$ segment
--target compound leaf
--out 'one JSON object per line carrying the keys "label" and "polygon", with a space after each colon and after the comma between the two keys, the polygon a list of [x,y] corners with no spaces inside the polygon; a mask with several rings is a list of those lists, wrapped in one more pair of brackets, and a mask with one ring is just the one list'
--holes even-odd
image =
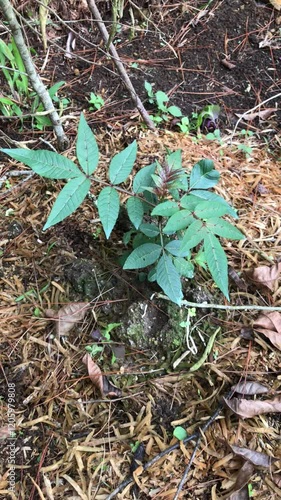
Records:
{"label": "compound leaf", "polygon": [[138,198],[132,196],[132,197],[128,198],[126,205],[128,216],[130,220],[136,229],[138,229],[142,221],[144,213],[144,209],[143,202]]}
{"label": "compound leaf", "polygon": [[82,168],[87,175],[91,175],[96,169],[98,165],[99,156],[99,152],[97,143],[93,133],[91,129],[87,123],[83,113],[81,113],[80,118],[78,129],[78,134],[76,148],[76,152],[78,160]]}
{"label": "compound leaf", "polygon": [[170,257],[164,253],[160,259],[156,267],[156,280],[158,284],[169,298],[172,301],[179,305],[183,297],[180,276],[172,261]]}
{"label": "compound leaf", "polygon": [[240,232],[237,228],[227,221],[224,220],[219,217],[215,217],[213,218],[209,218],[206,222],[206,226],[209,230],[211,232],[221,237],[229,239],[238,240],[245,239],[245,237],[242,232]]}
{"label": "compound leaf", "polygon": [[209,270],[215,282],[218,287],[223,293],[229,301],[228,284],[228,269],[227,258],[225,253],[219,241],[211,232],[207,232],[204,237],[204,253]]}
{"label": "compound leaf", "polygon": [[158,259],[160,255],[162,250],[162,246],[152,243],[146,243],[134,249],[125,262],[123,269],[137,269],[141,268],[146,267],[154,263]]}
{"label": "compound leaf", "polygon": [[190,179],[190,189],[207,189],[212,187],[216,185],[218,181],[220,176],[219,172],[214,169],[214,164],[212,160],[202,159],[196,164],[194,166],[191,172]]}
{"label": "compound leaf", "polygon": [[136,159],[137,149],[137,144],[135,140],[122,151],[115,155],[112,159],[109,166],[109,176],[110,182],[114,185],[120,184],[126,180],[133,169],[134,163]]}
{"label": "compound leaf", "polygon": [[110,187],[105,187],[100,193],[98,197],[97,203],[99,216],[107,239],[108,239],[117,220],[120,206],[120,202],[118,192],[114,188]]}
{"label": "compound leaf", "polygon": [[78,208],[83,201],[89,191],[91,185],[90,180],[80,173],[80,177],[73,179],[69,180],[62,190],[59,194],[54,204],[50,214],[45,225],[43,229],[44,230],[56,224],[64,219]]}
{"label": "compound leaf", "polygon": [[36,173],[41,176],[52,179],[71,179],[77,177],[81,177],[81,172],[75,163],[68,159],[64,156],[52,151],[44,150],[40,150],[36,151],[20,148],[16,149],[1,149],[1,151],[7,154],[11,157],[27,165]]}

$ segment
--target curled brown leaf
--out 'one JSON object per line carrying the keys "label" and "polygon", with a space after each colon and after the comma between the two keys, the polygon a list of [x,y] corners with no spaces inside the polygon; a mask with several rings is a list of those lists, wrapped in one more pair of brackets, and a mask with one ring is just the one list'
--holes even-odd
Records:
{"label": "curled brown leaf", "polygon": [[253,381],[242,381],[244,382],[240,382],[232,387],[232,391],[244,395],[250,395],[263,394],[268,392],[268,388],[265,386],[257,382]]}
{"label": "curled brown leaf", "polygon": [[267,337],[270,341],[277,349],[281,350],[281,314],[277,311],[273,312],[267,313],[261,315],[254,321],[253,326],[255,330],[261,333]]}
{"label": "curled brown leaf", "polygon": [[121,396],[122,394],[121,390],[116,387],[108,380],[106,376],[103,375],[101,370],[88,353],[83,357],[83,363],[86,364],[89,376],[89,377],[95,386],[101,393],[102,397],[106,395],[110,397],[116,398]]}
{"label": "curled brown leaf", "polygon": [[249,279],[254,282],[268,288],[272,291],[275,287],[275,283],[276,283],[280,276],[281,270],[281,261],[271,266],[266,266],[266,265],[255,268],[252,272],[248,274]]}
{"label": "curled brown leaf", "polygon": [[257,415],[272,413],[281,412],[281,398],[276,398],[272,400],[267,400],[261,401],[257,400],[253,400],[255,401],[243,399],[233,398],[230,400],[224,399],[226,406],[234,413],[238,416],[242,418],[251,418]]}
{"label": "curled brown leaf", "polygon": [[75,325],[84,319],[86,313],[90,306],[89,302],[79,302],[77,303],[69,303],[65,305],[57,312],[52,309],[47,309],[45,312],[46,316],[56,321],[56,331],[59,336],[68,334]]}
{"label": "curled brown leaf", "polygon": [[252,450],[247,448],[235,446],[236,445],[229,445],[234,454],[239,456],[245,460],[256,466],[267,468],[271,467],[272,463],[278,459],[271,457],[263,453]]}

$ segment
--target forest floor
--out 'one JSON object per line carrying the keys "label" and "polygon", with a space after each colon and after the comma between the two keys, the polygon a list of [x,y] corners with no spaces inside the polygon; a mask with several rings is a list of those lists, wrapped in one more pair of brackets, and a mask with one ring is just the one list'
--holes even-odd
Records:
{"label": "forest floor", "polygon": [[[18,12],[30,22],[23,22],[38,70],[46,86],[65,81],[58,94],[65,103],[61,118],[71,145],[64,154],[74,160],[78,121],[82,111],[95,134],[101,155],[99,169],[105,176],[111,157],[136,138],[138,144],[137,169],[165,156],[167,150],[182,150],[183,164],[188,172],[199,159],[210,158],[222,176],[216,191],[239,211],[238,227],[247,238],[239,242],[223,242],[229,263],[230,297],[229,305],[204,269],[198,268],[193,281],[185,283],[186,300],[203,304],[192,318],[190,309],[170,309],[157,295],[157,289],[140,281],[137,272],[124,272],[117,262],[124,249],[122,238],[128,222],[120,220],[110,240],[106,242],[93,201],[98,191],[93,185],[91,195],[73,215],[47,231],[42,229],[63,182],[12,173],[17,170],[26,172],[26,167],[0,155],[0,319],[0,498],[25,500],[40,499],[166,499],[191,498],[200,500],[262,498],[267,500],[281,498],[280,397],[281,303],[280,266],[281,242],[280,215],[281,175],[280,100],[281,86],[281,14],[267,2],[258,4],[254,0],[127,2],[115,38],[116,49],[140,97],[151,115],[158,115],[145,92],[144,82],[152,83],[154,92],[162,90],[190,121],[208,105],[220,105],[217,139],[206,139],[204,130],[181,134],[178,120],[170,118],[153,132],[145,127],[105,50],[85,2],[51,2],[47,29],[48,53],[44,52],[38,25],[38,7],[31,3],[29,14],[18,1]],[[22,121],[0,117],[0,147],[56,148],[52,129],[36,130],[34,117]],[[67,335],[59,334],[54,313],[69,303],[87,311]],[[138,307],[148,322],[146,342],[125,338]],[[95,358],[95,374],[83,361],[86,345],[101,347]],[[203,365],[191,373],[190,368],[201,359],[210,338],[218,330],[216,340]],[[190,318],[190,334],[196,346],[178,365],[177,361],[190,347],[186,331],[180,324]],[[173,434],[175,426],[182,426],[193,439],[180,444]],[[176,326],[181,336],[167,346],[163,331]],[[98,110],[90,110],[90,92],[102,97],[105,104]],[[110,3],[99,2],[100,13],[110,28]],[[245,310],[206,308],[206,303],[249,307]],[[76,43],[65,54],[70,24]],[[113,493],[131,473],[134,480]],[[187,467],[191,467],[185,483],[178,489]],[[1,82],[4,95],[10,94],[2,75]],[[26,115],[31,109],[16,96]],[[0,36],[9,41],[3,24]],[[14,435],[7,425],[10,414]],[[10,488],[14,470],[16,487]],[[11,449],[15,450],[15,470],[13,465]],[[233,387],[239,383],[235,397]]]}

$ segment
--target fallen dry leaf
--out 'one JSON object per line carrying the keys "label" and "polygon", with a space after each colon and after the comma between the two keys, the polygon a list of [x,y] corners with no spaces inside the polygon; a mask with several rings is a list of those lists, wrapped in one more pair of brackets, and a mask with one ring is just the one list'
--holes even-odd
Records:
{"label": "fallen dry leaf", "polygon": [[246,486],[249,482],[254,472],[254,466],[250,462],[246,461],[242,466],[239,471],[234,485],[232,489],[232,492],[228,498],[228,500],[241,500],[248,499],[248,489]]}
{"label": "fallen dry leaf", "polygon": [[275,312],[266,313],[261,315],[255,320],[253,324],[253,328],[267,337],[270,341],[277,349],[281,350],[281,314],[277,311]]}
{"label": "fallen dry leaf", "polygon": [[263,400],[265,401],[253,400],[255,401],[250,400],[234,398],[228,400],[224,398],[225,405],[238,416],[242,418],[251,418],[257,415],[272,413],[281,412],[281,398],[276,398],[272,400]]}
{"label": "fallen dry leaf", "polygon": [[121,396],[122,394],[121,390],[117,388],[112,384],[109,381],[106,376],[102,374],[101,370],[88,353],[83,357],[83,363],[86,364],[89,376],[94,385],[98,388],[102,396],[108,395],[107,396],[116,398]]}
{"label": "fallen dry leaf", "polygon": [[244,396],[249,395],[263,394],[268,392],[268,388],[265,386],[257,382],[253,381],[244,381],[232,386],[232,390],[237,393],[244,395]]}
{"label": "fallen dry leaf", "polygon": [[248,276],[251,281],[255,282],[255,284],[260,284],[266,287],[272,291],[275,287],[275,283],[276,283],[280,276],[281,270],[281,261],[271,266],[260,266],[255,269],[250,273],[248,273]]}
{"label": "fallen dry leaf", "polygon": [[240,447],[233,445],[229,445],[234,454],[237,455],[247,461],[256,466],[264,467],[267,468],[271,467],[272,463],[278,459],[271,457],[263,453],[259,452],[246,448]]}
{"label": "fallen dry leaf", "polygon": [[4,426],[0,428],[0,440],[4,440],[8,438],[9,437],[11,437],[11,431],[10,431],[8,426]]}
{"label": "fallen dry leaf", "polygon": [[47,317],[56,320],[56,331],[59,336],[65,335],[69,333],[74,326],[81,321],[82,321],[86,313],[90,306],[89,302],[79,302],[77,303],[70,303],[63,306],[57,313],[52,309],[46,309],[45,313]]}
{"label": "fallen dry leaf", "polygon": [[276,108],[268,108],[257,112],[244,114],[237,114],[236,112],[236,116],[239,118],[243,118],[243,120],[247,121],[251,121],[258,117],[259,118],[262,120],[266,120],[272,113],[276,112]]}

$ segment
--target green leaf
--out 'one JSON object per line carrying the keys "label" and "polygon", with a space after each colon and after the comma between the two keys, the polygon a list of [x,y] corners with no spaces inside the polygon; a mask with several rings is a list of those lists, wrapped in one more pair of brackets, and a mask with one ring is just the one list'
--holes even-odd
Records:
{"label": "green leaf", "polygon": [[11,157],[29,166],[36,173],[41,176],[52,179],[69,179],[77,177],[81,177],[81,172],[76,164],[62,155],[51,151],[43,150],[34,151],[21,148],[16,149],[1,149],[1,151],[7,154]]}
{"label": "green leaf", "polygon": [[157,261],[162,251],[162,246],[152,243],[145,243],[137,248],[130,254],[125,263],[123,267],[125,269],[137,269],[149,266],[150,265]]}
{"label": "green leaf", "polygon": [[133,183],[133,189],[134,193],[138,194],[143,193],[146,189],[148,187],[153,187],[154,183],[151,176],[154,174],[156,167],[156,163],[154,163],[140,169],[135,176]]}
{"label": "green leaf", "polygon": [[190,249],[198,245],[203,239],[205,235],[206,230],[203,222],[199,220],[195,220],[187,229],[182,240],[181,247],[180,246],[181,251],[185,251]]}
{"label": "green leaf", "polygon": [[181,246],[182,240],[172,240],[165,245],[165,250],[166,250],[174,256],[179,257],[190,257],[191,253],[190,250],[181,250]]}
{"label": "green leaf", "polygon": [[194,255],[193,262],[194,262],[199,266],[206,270],[207,270],[206,261],[205,255],[202,246],[200,249],[195,256]]}
{"label": "green leaf", "polygon": [[180,230],[184,229],[195,220],[190,210],[181,210],[171,216],[164,229],[163,228],[163,233],[168,234],[172,234]]}
{"label": "green leaf", "polygon": [[178,107],[174,105],[170,106],[169,106],[167,110],[172,116],[177,117],[181,117],[182,115],[181,109]]}
{"label": "green leaf", "polygon": [[186,431],[183,427],[179,426],[178,426],[174,428],[173,435],[176,438],[180,441],[184,440],[188,435]]}
{"label": "green leaf", "polygon": [[160,233],[158,226],[155,224],[144,223],[140,225],[139,230],[144,234],[150,238],[153,238],[159,235],[159,231]]}
{"label": "green leaf", "polygon": [[184,258],[180,257],[176,257],[174,260],[174,263],[175,267],[181,276],[183,276],[190,279],[194,277],[194,267],[192,263]]}
{"label": "green leaf", "polygon": [[228,211],[227,207],[224,205],[218,202],[202,201],[197,206],[194,212],[196,216],[202,219],[209,219],[215,217],[219,217],[225,215]]}
{"label": "green leaf", "polygon": [[59,194],[54,204],[45,226],[42,228],[45,230],[61,221],[76,210],[80,205],[83,201],[89,191],[91,183],[84,175],[80,174],[80,177],[71,180],[67,183]]}
{"label": "green leaf", "polygon": [[211,233],[207,232],[204,237],[204,251],[207,264],[210,272],[215,282],[218,287],[223,293],[229,301],[228,286],[228,269],[227,258],[225,253],[218,239]]}
{"label": "green leaf", "polygon": [[110,182],[114,185],[120,184],[126,180],[130,174],[133,168],[136,159],[137,149],[137,144],[135,140],[122,151],[114,156],[111,161],[109,167],[109,176]]}
{"label": "green leaf", "polygon": [[205,200],[220,202],[222,204],[228,207],[228,214],[237,219],[238,218],[236,210],[228,204],[226,200],[220,196],[213,192],[208,191],[204,190],[191,190],[190,194]]}
{"label": "green leaf", "polygon": [[161,111],[166,111],[166,107],[164,104],[164,103],[169,101],[169,97],[162,91],[157,91],[155,95],[158,107]]}
{"label": "green leaf", "polygon": [[120,202],[118,192],[114,188],[110,187],[105,187],[100,193],[98,197],[97,203],[99,216],[107,239],[108,239],[117,220],[120,206]]}
{"label": "green leaf", "polygon": [[214,164],[212,160],[204,159],[195,164],[191,172],[190,179],[190,189],[207,189],[212,187],[216,185],[218,181],[220,176],[219,172],[214,169]]}
{"label": "green leaf", "polygon": [[156,269],[154,266],[149,272],[147,278],[148,281],[151,282],[155,282],[156,280]]}
{"label": "green leaf", "polygon": [[237,228],[227,221],[218,217],[213,217],[215,218],[211,218],[206,221],[206,226],[209,230],[212,233],[224,238],[235,240],[240,240],[245,239],[245,238],[244,234],[237,229]]}
{"label": "green leaf", "polygon": [[152,216],[158,216],[169,217],[179,211],[179,208],[177,203],[172,201],[166,201],[159,204],[152,210],[151,215]]}
{"label": "green leaf", "polygon": [[173,263],[171,258],[164,253],[160,259],[157,265],[156,270],[156,280],[158,284],[169,298],[172,301],[179,305],[183,297],[180,276]]}
{"label": "green leaf", "polygon": [[182,197],[180,203],[181,207],[187,209],[191,211],[195,211],[194,210],[201,201],[201,199],[191,194],[187,194]]}
{"label": "green leaf", "polygon": [[76,152],[78,160],[82,168],[87,175],[91,175],[96,169],[98,165],[99,155],[98,145],[97,144],[94,135],[92,131],[87,123],[83,113],[81,113],[80,118],[78,129],[78,134],[76,148]]}
{"label": "green leaf", "polygon": [[130,220],[136,229],[138,229],[142,221],[144,215],[144,211],[143,202],[138,198],[132,196],[132,197],[128,198],[126,206],[127,210],[128,216]]}
{"label": "green leaf", "polygon": [[165,159],[169,166],[170,166],[174,169],[181,169],[182,167],[182,151],[181,149],[177,149],[177,150],[168,154]]}

